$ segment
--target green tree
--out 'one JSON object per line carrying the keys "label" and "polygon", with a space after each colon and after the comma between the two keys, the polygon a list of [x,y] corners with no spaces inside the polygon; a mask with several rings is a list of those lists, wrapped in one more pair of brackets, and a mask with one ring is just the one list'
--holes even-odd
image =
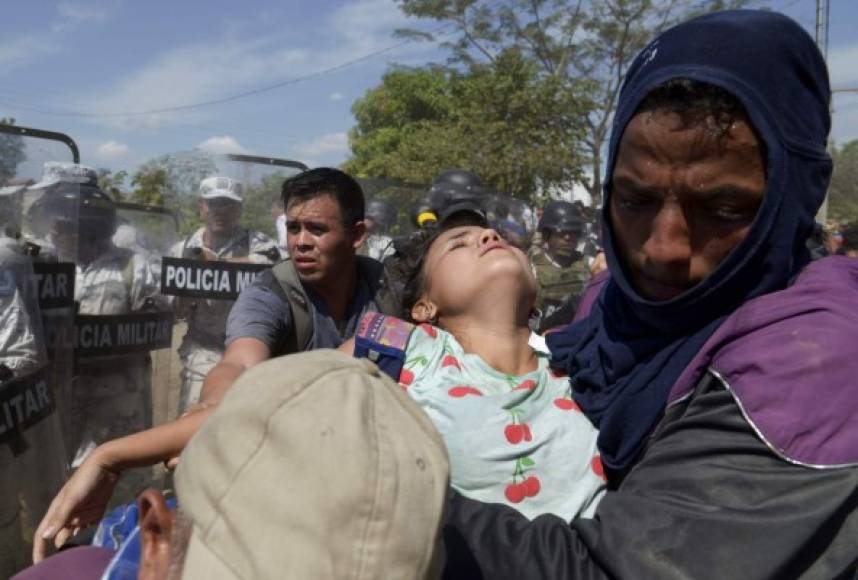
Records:
{"label": "green tree", "polygon": [[197,194],[200,181],[206,177],[217,174],[218,169],[212,156],[201,151],[194,150],[159,156],[142,164],[130,181],[134,189],[129,197],[129,201],[163,206],[179,214],[181,234],[185,235],[200,226],[201,220],[199,216]]}
{"label": "green tree", "polygon": [[110,195],[117,201],[123,201],[125,197],[123,191],[125,182],[128,176],[128,172],[123,170],[116,172],[106,168],[97,168],[98,181],[98,185],[101,190]]}
{"label": "green tree", "polygon": [[[17,166],[26,159],[25,146],[23,140],[18,136],[4,133],[0,133],[0,187],[9,179],[15,177],[17,170]],[[9,125],[15,125],[15,118],[0,118],[0,124]]]}
{"label": "green tree", "polygon": [[834,169],[828,193],[829,197],[828,216],[839,221],[858,221],[858,140],[852,140],[839,148],[835,146],[831,148],[831,152],[834,164]]}
{"label": "green tree", "polygon": [[[584,117],[589,179],[585,182],[596,204],[601,200],[603,153],[609,133],[611,121],[622,81],[634,57],[654,36],[667,27],[696,14],[744,5],[748,0],[510,0],[506,2],[490,3],[480,0],[397,0],[401,8],[406,14],[450,24],[458,33],[454,40],[441,43],[451,51],[453,62],[471,66],[477,63],[493,63],[512,46],[538,66],[541,74],[572,86],[585,85],[593,105]],[[431,36],[406,30],[402,34],[434,40]]]}
{"label": "green tree", "polygon": [[352,105],[357,124],[349,134],[353,156],[346,164],[346,169],[362,177],[381,177],[415,183],[427,183],[442,170],[452,167],[464,167],[474,171],[496,190],[526,199],[553,187],[568,188],[581,177],[583,125],[590,104],[568,80],[540,75],[537,66],[515,47],[500,53],[491,63],[472,63],[465,72],[437,65],[418,69],[394,68],[384,76],[381,84]]}

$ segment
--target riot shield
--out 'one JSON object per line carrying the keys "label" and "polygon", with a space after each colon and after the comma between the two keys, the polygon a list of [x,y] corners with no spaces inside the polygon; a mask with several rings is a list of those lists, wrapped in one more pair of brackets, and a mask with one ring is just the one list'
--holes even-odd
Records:
{"label": "riot shield", "polygon": [[[35,528],[67,476],[68,466],[63,419],[69,419],[69,394],[71,375],[70,331],[73,312],[74,263],[67,262],[69,247],[57,242],[57,232],[75,236],[77,219],[73,208],[56,228],[42,219],[39,202],[45,192],[43,174],[44,164],[76,161],[77,149],[65,135],[0,124],[0,277],[0,577],[8,577],[28,564]],[[72,184],[62,195],[76,200],[77,187]]]}
{"label": "riot shield", "polygon": [[366,206],[365,215],[368,233],[367,240],[359,250],[362,255],[366,255],[384,262],[402,255],[412,233],[422,225],[427,215],[433,214],[426,199],[428,186],[388,179],[370,178],[357,178],[365,194]]}
{"label": "riot shield", "polygon": [[[123,202],[116,202],[117,218],[117,225],[112,242],[118,247],[128,249],[144,257],[156,275],[158,291],[160,292],[160,273],[162,256],[167,255],[178,240],[179,220],[175,212],[160,206]],[[171,328],[169,343],[163,348],[155,348],[149,352],[152,360],[151,377],[151,409],[149,413],[153,425],[161,424],[174,418],[178,404],[178,362],[174,358],[175,351],[172,347],[175,328]],[[162,296],[151,299],[146,311],[173,311],[168,300]]]}
{"label": "riot shield", "polygon": [[533,212],[529,205],[523,201],[504,194],[494,194],[482,198],[482,204],[489,226],[495,229],[506,240],[526,252],[529,248],[533,231]]}
{"label": "riot shield", "polygon": [[[227,316],[239,292],[253,281],[256,275],[281,259],[285,254],[278,241],[277,224],[283,213],[280,191],[284,180],[306,169],[303,164],[288,160],[240,155],[211,156],[195,163],[208,168],[194,188],[175,182],[171,194],[182,209],[183,220],[180,239],[163,258],[161,292],[170,298],[177,316],[186,328],[178,352],[181,363],[180,413],[198,400],[205,376],[221,359],[225,346]],[[168,156],[174,161],[184,159],[183,154]],[[199,159],[199,152],[184,158]]]}

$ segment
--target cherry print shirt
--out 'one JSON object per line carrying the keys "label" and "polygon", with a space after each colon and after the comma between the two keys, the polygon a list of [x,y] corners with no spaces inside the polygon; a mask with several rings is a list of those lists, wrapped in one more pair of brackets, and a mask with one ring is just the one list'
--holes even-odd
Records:
{"label": "cherry print shirt", "polygon": [[423,324],[413,330],[406,348],[406,359],[399,382],[416,403],[426,412],[444,438],[450,457],[452,486],[465,496],[485,502],[511,505],[530,519],[545,513],[553,513],[569,521],[577,517],[591,517],[604,489],[604,479],[596,445],[597,431],[570,398],[570,387],[566,376],[553,375],[548,366],[548,357],[539,353],[538,369],[520,376],[512,376],[496,371],[475,354],[467,354],[452,335],[438,328]]}

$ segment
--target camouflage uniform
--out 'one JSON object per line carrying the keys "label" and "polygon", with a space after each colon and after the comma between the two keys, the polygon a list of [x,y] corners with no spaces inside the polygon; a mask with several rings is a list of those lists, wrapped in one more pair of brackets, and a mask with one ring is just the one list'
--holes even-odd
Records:
{"label": "camouflage uniform", "polygon": [[[229,300],[194,298],[176,298],[175,303],[177,315],[187,320],[188,330],[178,351],[182,361],[180,402],[179,406],[180,412],[198,400],[205,376],[220,360],[225,350],[226,326],[227,318],[234,302]],[[281,259],[277,242],[262,233],[239,228],[231,240],[217,251],[206,246],[203,240],[204,228],[200,228],[184,241],[174,245],[170,253],[174,257],[201,258],[202,248],[211,251],[220,260],[235,258],[248,258],[251,263],[272,264]]]}
{"label": "camouflage uniform", "polygon": [[536,249],[531,254],[531,262],[538,284],[538,290],[536,306],[542,313],[543,320],[565,304],[571,301],[577,302],[583,293],[589,278],[589,272],[583,256],[577,256],[575,260],[570,266],[565,268],[561,266],[550,257],[544,249]]}
{"label": "camouflage uniform", "polygon": [[[151,426],[151,361],[148,353],[138,354],[91,357],[77,361],[75,382],[72,398],[72,421],[76,453],[73,465],[78,465],[95,446],[106,441],[144,429]],[[79,305],[79,313],[85,315],[108,315],[125,314],[142,310],[148,305],[156,305],[160,284],[158,268],[146,258],[127,249],[111,246],[109,250],[99,256],[87,266],[76,264],[75,298]]]}

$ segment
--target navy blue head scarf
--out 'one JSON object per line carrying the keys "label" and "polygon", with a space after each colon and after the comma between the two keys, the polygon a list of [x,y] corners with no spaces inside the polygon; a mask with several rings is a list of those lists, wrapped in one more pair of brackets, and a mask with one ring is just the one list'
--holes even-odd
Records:
{"label": "navy blue head scarf", "polygon": [[[729,11],[699,17],[668,30],[651,43],[633,62],[621,91],[610,143],[602,221],[610,278],[587,318],[547,337],[554,367],[568,371],[575,399],[600,431],[598,442],[604,465],[617,477],[628,471],[663,411],[668,394],[679,375],[727,315],[748,299],[784,288],[810,260],[805,242],[814,227],[814,217],[823,200],[832,166],[825,147],[830,126],[829,104],[830,92],[826,66],[812,39],[799,25],[783,15],[765,11]],[[665,302],[651,302],[637,295],[620,263],[609,213],[611,176],[623,131],[644,98],[653,90],[671,79],[686,78],[718,86],[740,99],[767,151],[767,183],[763,201],[747,236],[708,277],[685,293]]]}

